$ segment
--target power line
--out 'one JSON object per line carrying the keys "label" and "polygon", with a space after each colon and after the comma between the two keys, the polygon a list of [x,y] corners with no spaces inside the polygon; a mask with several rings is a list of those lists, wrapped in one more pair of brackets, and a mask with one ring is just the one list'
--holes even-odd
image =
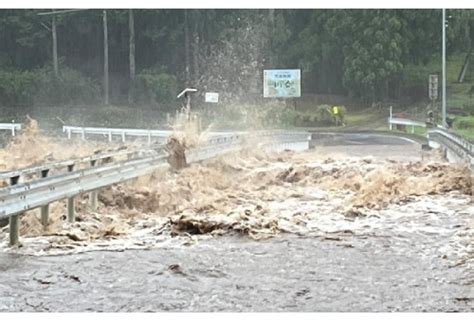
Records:
{"label": "power line", "polygon": [[52,15],[58,15],[68,13],[76,12],[80,11],[91,10],[89,9],[67,9],[69,10],[64,10],[48,12],[38,13],[37,15],[41,16]]}

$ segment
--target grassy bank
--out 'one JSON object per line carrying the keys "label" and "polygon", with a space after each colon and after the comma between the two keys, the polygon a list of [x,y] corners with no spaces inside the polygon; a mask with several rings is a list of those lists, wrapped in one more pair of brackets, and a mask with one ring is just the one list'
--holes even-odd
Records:
{"label": "grassy bank", "polygon": [[466,116],[462,117],[457,117],[454,122],[453,127],[454,131],[472,141],[474,141],[474,116]]}

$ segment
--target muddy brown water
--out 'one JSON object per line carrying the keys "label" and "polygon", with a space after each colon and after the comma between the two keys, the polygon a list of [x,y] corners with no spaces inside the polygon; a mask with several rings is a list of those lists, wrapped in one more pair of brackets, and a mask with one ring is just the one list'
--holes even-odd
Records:
{"label": "muddy brown water", "polygon": [[[455,192],[440,196],[424,196],[407,203],[372,211],[367,218],[323,219],[308,235],[282,234],[266,240],[255,241],[248,237],[231,234],[217,237],[203,236],[190,242],[183,242],[185,237],[165,237],[166,243],[157,242],[144,249],[113,251],[96,251],[54,256],[27,256],[12,252],[0,252],[0,312],[22,311],[77,312],[97,311],[116,312],[199,311],[340,311],[344,312],[413,311],[470,312],[474,311],[472,239],[472,207],[467,196]],[[327,153],[405,160],[416,160],[421,158],[421,146],[405,142],[397,145],[338,143],[324,148]]]}
{"label": "muddy brown water", "polygon": [[[0,254],[2,282],[0,286],[0,311],[106,311],[110,312],[135,311],[368,311],[472,311],[472,286],[466,276],[466,267],[448,267],[441,258],[420,256],[410,239],[393,240],[389,237],[377,236],[364,238],[351,237],[338,241],[321,238],[285,235],[264,241],[254,241],[240,237],[224,237],[202,241],[190,247],[167,247],[150,250],[132,250],[121,252],[93,252],[74,255],[36,258],[10,254]],[[402,247],[407,252],[399,252]]]}

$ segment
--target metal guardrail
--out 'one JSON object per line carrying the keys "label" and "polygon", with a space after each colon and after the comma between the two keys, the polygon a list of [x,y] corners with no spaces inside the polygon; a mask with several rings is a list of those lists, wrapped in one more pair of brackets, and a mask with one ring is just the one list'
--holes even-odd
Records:
{"label": "metal guardrail", "polygon": [[12,215],[36,208],[49,203],[67,198],[73,197],[78,194],[98,189],[115,183],[119,183],[124,181],[150,172],[154,170],[159,166],[165,165],[166,158],[166,154],[163,153],[156,156],[124,161],[92,168],[75,171],[45,178],[29,183],[17,184],[0,190],[0,219],[11,217]]}
{"label": "metal guardrail", "polygon": [[144,155],[150,151],[141,149],[134,150],[123,150],[106,152],[94,154],[86,157],[59,161],[53,162],[44,163],[40,165],[23,168],[15,170],[7,171],[0,171],[0,179],[9,179],[13,177],[23,177],[31,175],[38,175],[42,173],[42,172],[65,168],[72,165],[77,166],[75,165],[90,163],[93,167],[97,161],[98,162],[108,159],[114,159],[118,157],[126,157],[129,159]]}
{"label": "metal guardrail", "polygon": [[467,161],[472,165],[474,162],[474,147],[472,143],[461,137],[445,129],[441,128],[435,128],[428,130],[428,140],[437,142],[452,151],[461,158]]}
{"label": "metal guardrail", "polygon": [[394,129],[393,128],[393,125],[400,125],[411,126],[411,133],[414,133],[414,127],[416,126],[423,127],[427,127],[426,123],[424,122],[417,121],[408,119],[401,118],[397,118],[389,117],[388,120],[390,130]]}
{"label": "metal guardrail", "polygon": [[[101,135],[108,138],[111,142],[114,136],[119,136],[124,143],[127,137],[144,137],[148,139],[148,143],[151,143],[152,138],[157,138],[164,139],[170,136],[174,132],[170,130],[160,130],[142,129],[120,128],[112,128],[90,127],[67,126],[63,126],[63,132],[67,134],[68,139],[71,139],[73,134],[77,134],[81,135],[82,139],[86,139],[86,135]],[[209,134],[212,136],[225,136],[234,134],[236,132],[210,132]],[[245,132],[237,132],[242,134]]]}
{"label": "metal guardrail", "polygon": [[117,128],[110,128],[88,127],[67,126],[63,126],[63,132],[67,133],[68,140],[72,138],[72,134],[80,134],[84,140],[86,134],[107,136],[110,142],[114,136],[120,136],[123,142],[125,142],[127,136],[143,137],[147,137],[150,144],[152,137],[165,138],[169,136],[172,132],[167,130],[153,130],[139,129]]}
{"label": "metal guardrail", "polygon": [[14,135],[15,137],[17,131],[21,129],[22,125],[21,123],[0,123],[0,130],[7,130],[11,131],[13,137]]}
{"label": "metal guardrail", "polygon": [[[73,222],[75,218],[74,211],[74,197],[79,194],[87,192],[91,193],[90,204],[97,206],[97,189],[138,177],[152,172],[160,167],[167,166],[167,154],[163,151],[154,150],[154,154],[145,156],[139,154],[128,154],[125,150],[123,154],[133,158],[116,162],[103,164],[97,164],[93,167],[79,170],[74,169],[74,163],[67,161],[54,163],[49,166],[67,166],[69,172],[47,176],[25,183],[19,183],[19,175],[37,171],[43,167],[19,170],[10,179],[11,186],[0,189],[0,220],[8,219],[10,228],[10,245],[15,245],[19,243],[19,216],[26,211],[41,207],[41,221],[43,225],[48,225],[48,205],[52,202],[67,199],[67,217],[69,222]],[[221,135],[208,139],[208,145],[188,151],[187,156],[189,162],[195,162],[210,158],[239,148],[245,135]],[[267,143],[262,143],[270,147],[283,147],[290,148],[292,144],[308,143],[311,136],[307,133],[296,133],[258,132],[257,137],[270,137]],[[5,175],[11,175],[11,172]]]}

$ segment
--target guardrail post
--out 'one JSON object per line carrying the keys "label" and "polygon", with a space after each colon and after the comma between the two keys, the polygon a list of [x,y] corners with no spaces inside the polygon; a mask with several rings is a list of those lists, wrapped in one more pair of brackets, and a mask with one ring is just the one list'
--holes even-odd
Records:
{"label": "guardrail post", "polygon": [[[74,197],[69,197],[67,200],[67,216],[68,222],[72,223],[75,219],[74,202]],[[72,164],[67,166],[68,170],[68,172],[72,172],[74,169],[74,164]]]}
{"label": "guardrail post", "polygon": [[[49,204],[47,205],[45,205],[40,208],[41,220],[42,225],[45,227],[48,225],[49,217]],[[49,170],[50,169],[46,169],[41,171],[41,177],[44,178],[48,176]]]}
{"label": "guardrail post", "polygon": [[[97,209],[98,199],[98,195],[97,191],[91,191],[89,195],[89,204],[92,211],[96,211]],[[97,164],[97,160],[91,160],[90,165],[92,166],[90,167],[95,167]]]}
{"label": "guardrail post", "polygon": [[[19,232],[20,218],[20,214],[16,214],[9,217],[9,242],[10,246],[15,246],[19,244]],[[12,186],[18,184],[20,176],[15,176],[10,178],[10,185]]]}
{"label": "guardrail post", "polygon": [[393,114],[392,113],[392,106],[390,106],[390,110],[389,121],[389,127],[390,131],[394,129],[393,128],[391,121],[392,117]]}

